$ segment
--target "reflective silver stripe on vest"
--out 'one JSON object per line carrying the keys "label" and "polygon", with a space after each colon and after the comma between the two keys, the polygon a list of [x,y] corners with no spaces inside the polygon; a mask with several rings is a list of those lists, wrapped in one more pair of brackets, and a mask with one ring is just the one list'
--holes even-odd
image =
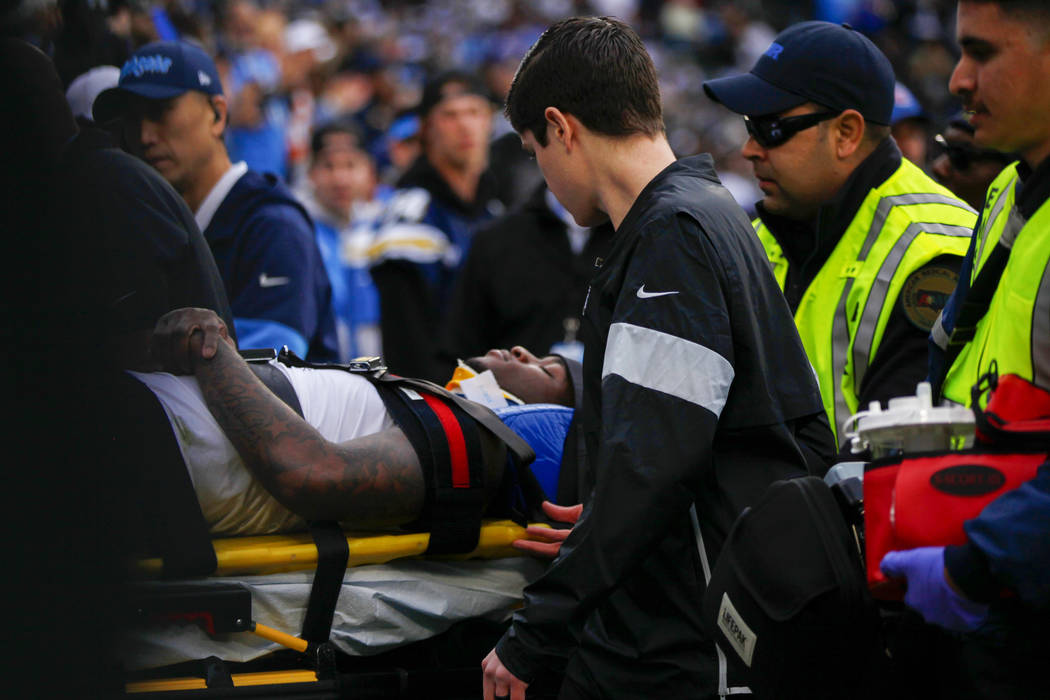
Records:
{"label": "reflective silver stripe on vest", "polygon": [[991,232],[991,229],[998,218],[1005,204],[1010,199],[1010,194],[1016,186],[1018,180],[1014,179],[1004,191],[997,199],[990,212],[988,220],[982,223],[983,234],[980,239],[980,245],[973,263],[976,267],[983,258],[983,252]]}
{"label": "reflective silver stripe on vest", "polygon": [[678,397],[707,409],[718,417],[726,402],[734,374],[733,366],[718,353],[702,345],[670,334],[631,324],[621,322],[611,324],[602,371],[602,379],[611,374],[616,374],[631,383]]}
{"label": "reflective silver stripe on vest", "polygon": [[1035,300],[1031,330],[1031,345],[1033,376],[1034,383],[1043,388],[1050,388],[1050,262],[1044,269],[1039,289]]}
{"label": "reflective silver stripe on vest", "polygon": [[1019,232],[1028,221],[1015,205],[1011,210],[1006,224],[999,238],[999,243],[1005,247],[1011,250]]}
{"label": "reflective silver stripe on vest", "polygon": [[976,215],[977,212],[964,202],[948,196],[934,193],[913,193],[883,198],[879,203],[866,239],[857,260],[862,261],[866,259],[871,249],[878,238],[893,208],[900,206],[920,204],[940,204],[952,206],[963,209]]}
{"label": "reflective silver stripe on vest", "polygon": [[943,327],[943,309],[931,329],[931,336],[936,346],[945,352],[951,339]]}
{"label": "reflective silver stripe on vest", "polygon": [[908,249],[917,236],[922,232],[957,237],[968,237],[972,235],[972,227],[918,222],[910,225],[896,242],[880,268],[873,282],[860,317],[853,344],[854,386],[858,394],[869,364],[873,341],[879,318],[887,300],[890,285]]}
{"label": "reflective silver stripe on vest", "polygon": [[848,321],[846,303],[853,285],[855,278],[851,277],[847,280],[833,318],[832,339],[832,353],[831,388],[834,398],[834,414],[830,417],[836,439],[842,427],[841,423],[850,417],[850,412],[845,400],[844,392],[841,387],[841,382],[845,371],[846,359],[849,343]]}

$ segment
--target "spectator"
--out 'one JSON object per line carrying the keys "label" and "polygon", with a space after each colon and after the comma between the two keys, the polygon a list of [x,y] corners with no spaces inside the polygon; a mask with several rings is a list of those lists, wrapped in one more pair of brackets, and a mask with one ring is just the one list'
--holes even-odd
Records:
{"label": "spectator", "polygon": [[494,198],[494,181],[487,171],[492,109],[484,90],[471,75],[459,71],[441,74],[427,84],[419,109],[423,153],[408,172],[402,176],[379,225],[371,251],[372,275],[380,294],[382,343],[389,366],[398,373],[440,381],[445,371],[439,352],[441,331],[446,319],[455,277],[470,247],[475,229],[492,218],[499,203]]}
{"label": "spectator", "polygon": [[120,116],[134,151],[173,185],[189,205],[212,250],[232,306],[236,332],[242,348],[288,346],[298,354],[322,360],[336,357],[335,329],[331,309],[331,291],[307,213],[275,176],[251,172],[245,163],[232,164],[222,140],[227,110],[215,65],[202,50],[185,42],[158,42],[139,49],[123,67],[119,86],[98,95],[93,114],[104,122]]}
{"label": "spectator", "polygon": [[563,353],[582,362],[582,345],[576,337],[587,286],[596,269],[595,264],[609,253],[613,232],[608,223],[589,229],[578,225],[542,182],[523,206],[494,221],[477,234],[459,277],[447,327],[451,357],[469,357],[492,347],[508,347],[519,345],[545,353]]}
{"label": "spectator", "polygon": [[75,78],[70,84],[66,92],[66,96],[75,117],[81,125],[93,124],[92,109],[94,101],[102,91],[116,86],[119,79],[120,69],[114,66],[97,66]]}
{"label": "spectator", "polygon": [[230,42],[228,88],[229,93],[228,130],[225,136],[232,160],[245,162],[251,170],[287,177],[288,149],[286,131],[290,118],[290,109],[283,90],[284,85],[281,67],[281,38],[283,18],[280,14],[262,12],[253,0],[235,0],[226,8],[225,25]]}
{"label": "spectator", "polygon": [[374,224],[389,193],[379,186],[374,161],[361,145],[359,129],[347,122],[338,122],[317,128],[311,138],[311,154],[308,175],[309,183],[300,197],[315,222],[318,244],[332,287],[332,304],[335,317],[340,361],[345,362],[354,357],[380,355],[378,295],[368,270],[367,252],[372,238]]}
{"label": "spectator", "polygon": [[927,166],[927,155],[929,136],[929,118],[912,92],[902,83],[897,81],[894,91],[894,105],[891,117],[891,133],[903,156],[924,170]]}

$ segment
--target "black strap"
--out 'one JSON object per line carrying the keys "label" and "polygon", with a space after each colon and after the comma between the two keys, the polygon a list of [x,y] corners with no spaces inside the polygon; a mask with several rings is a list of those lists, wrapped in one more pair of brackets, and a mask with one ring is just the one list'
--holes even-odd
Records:
{"label": "black strap", "polygon": [[528,443],[502,422],[496,414],[487,407],[450,392],[443,387],[425,380],[401,377],[380,369],[373,377],[377,381],[397,383],[429,392],[449,400],[469,416],[506,444],[508,448],[516,457],[521,465],[525,466],[535,460],[535,453]]}
{"label": "black strap", "polygon": [[[314,521],[308,525],[318,552],[318,559],[302,629],[302,637],[312,643],[321,644],[329,640],[331,627],[349,556],[349,549],[345,534],[338,523],[329,521]],[[249,367],[268,389],[282,400],[302,418],[303,412],[299,399],[286,375],[268,362],[272,355],[256,358],[245,357]]]}
{"label": "black strap", "polygon": [[113,438],[119,463],[133,485],[133,516],[140,522],[136,530],[143,532],[151,549],[149,555],[159,555],[163,561],[162,575],[166,578],[181,578],[212,574],[218,565],[210,533],[169,420],[161,404],[146,386],[128,374],[118,373],[114,390],[117,400],[111,403],[117,408]]}
{"label": "black strap", "polygon": [[267,362],[248,361],[248,366],[267,388],[297,413],[301,417],[303,417],[303,410],[293,387],[285,374],[280,370]]}
{"label": "black strap", "polygon": [[309,642],[319,644],[327,641],[330,635],[331,627],[349,556],[349,549],[345,534],[338,523],[327,521],[310,522],[310,531],[318,550],[318,559],[302,629],[301,637]]}
{"label": "black strap", "polygon": [[1010,255],[1010,248],[998,242],[963,299],[946,350],[946,369],[951,367],[967,343],[975,337],[977,325],[987,313]]}

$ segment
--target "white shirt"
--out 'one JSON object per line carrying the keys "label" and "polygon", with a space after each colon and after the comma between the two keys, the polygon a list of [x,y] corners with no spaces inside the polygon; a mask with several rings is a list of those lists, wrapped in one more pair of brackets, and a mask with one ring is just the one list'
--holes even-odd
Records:
{"label": "white shirt", "polygon": [[[175,434],[204,516],[213,535],[256,535],[303,529],[305,522],[275,500],[252,475],[208,409],[196,378],[165,373],[130,373],[151,390],[162,404]],[[304,419],[328,440],[338,443],[378,432],[395,426],[375,388],[367,379],[343,371],[290,368],[274,361],[274,365],[288,377],[303,409]]]}
{"label": "white shirt", "polygon": [[230,191],[237,182],[248,170],[247,162],[241,161],[232,165],[216,183],[202,202],[194,216],[201,233],[207,228],[215,213]]}

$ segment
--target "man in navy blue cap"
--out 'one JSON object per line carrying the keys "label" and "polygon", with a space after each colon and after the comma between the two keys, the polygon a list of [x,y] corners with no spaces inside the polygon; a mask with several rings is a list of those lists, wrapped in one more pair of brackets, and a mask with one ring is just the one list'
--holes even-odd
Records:
{"label": "man in navy blue cap", "polygon": [[975,211],[903,157],[890,135],[896,77],[888,60],[871,41],[847,25],[803,21],[778,35],[750,73],[705,82],[707,96],[744,116],[750,137],[741,151],[752,164],[764,196],[757,206],[756,229],[794,315],[803,343],[819,377],[822,396],[833,430],[871,401],[912,394],[926,372],[926,336],[957,281],[960,257],[965,253],[975,220]]}
{"label": "man in navy blue cap", "polygon": [[236,331],[241,348],[287,347],[316,360],[335,359],[336,345],[330,286],[313,234],[313,227],[307,212],[275,175],[251,172],[244,163],[231,164],[223,139],[227,118],[227,104],[215,64],[201,48],[185,42],[156,42],[141,48],[123,65],[117,87],[100,93],[92,110],[97,124],[119,123],[125,146],[156,169],[184,197],[211,248],[233,310]]}

